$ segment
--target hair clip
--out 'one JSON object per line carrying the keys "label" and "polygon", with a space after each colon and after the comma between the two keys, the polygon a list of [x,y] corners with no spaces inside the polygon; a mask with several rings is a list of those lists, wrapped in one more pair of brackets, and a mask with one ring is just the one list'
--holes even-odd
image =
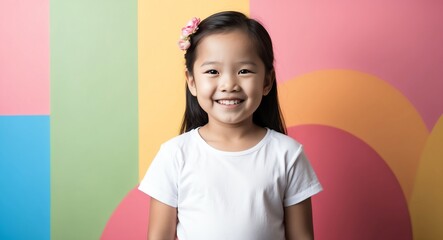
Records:
{"label": "hair clip", "polygon": [[188,49],[190,46],[191,45],[190,40],[191,35],[195,33],[198,29],[198,25],[200,24],[200,18],[193,17],[192,19],[188,21],[187,25],[181,29],[181,34],[180,39],[178,42],[179,48],[184,51]]}

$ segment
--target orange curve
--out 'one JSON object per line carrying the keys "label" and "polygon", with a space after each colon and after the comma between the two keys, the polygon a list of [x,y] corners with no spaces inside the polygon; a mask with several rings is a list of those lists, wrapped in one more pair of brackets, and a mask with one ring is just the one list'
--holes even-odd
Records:
{"label": "orange curve", "polygon": [[409,200],[412,192],[416,171],[422,151],[429,133],[420,115],[408,100],[398,91],[390,85],[374,76],[353,70],[322,70],[303,75],[294,79],[285,82],[279,86],[279,94],[283,112],[287,126],[293,126],[305,124],[320,124],[335,127],[348,132],[361,139],[373,148],[388,164],[400,182],[406,199]]}

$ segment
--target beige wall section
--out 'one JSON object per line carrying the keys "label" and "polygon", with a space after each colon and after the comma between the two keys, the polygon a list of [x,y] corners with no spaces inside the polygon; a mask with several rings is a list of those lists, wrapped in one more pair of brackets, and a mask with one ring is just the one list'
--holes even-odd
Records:
{"label": "beige wall section", "polygon": [[167,0],[138,0],[138,47],[139,105],[139,176],[141,180],[160,146],[163,142],[178,134],[185,103],[184,84],[185,85],[183,52],[178,49],[177,43],[181,28],[194,16],[203,19],[216,12],[226,10],[237,10],[249,15],[249,0],[197,0],[189,1],[177,0],[173,1]]}

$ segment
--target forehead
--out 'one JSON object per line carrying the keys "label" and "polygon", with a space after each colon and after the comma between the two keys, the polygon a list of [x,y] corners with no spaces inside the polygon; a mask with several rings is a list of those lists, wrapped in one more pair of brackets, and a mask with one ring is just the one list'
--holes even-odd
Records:
{"label": "forehead", "polygon": [[207,60],[224,62],[229,61],[243,61],[245,60],[262,62],[257,53],[256,47],[254,42],[248,34],[243,31],[239,30],[233,30],[233,31],[218,33],[211,34],[207,36],[202,39],[197,47],[196,52],[197,53],[196,62],[203,61],[207,61]]}

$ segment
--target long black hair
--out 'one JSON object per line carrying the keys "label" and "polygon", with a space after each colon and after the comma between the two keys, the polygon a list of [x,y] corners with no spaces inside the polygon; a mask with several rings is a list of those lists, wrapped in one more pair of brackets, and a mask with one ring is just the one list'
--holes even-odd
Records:
{"label": "long black hair", "polygon": [[[272,87],[270,91],[267,95],[262,97],[262,101],[257,109],[253,114],[253,122],[257,125],[263,127],[267,127],[276,131],[286,134],[286,129],[278,101],[276,77],[274,67],[274,56],[271,38],[265,28],[256,20],[246,17],[243,13],[232,11],[227,11],[214,14],[203,20],[198,27],[198,31],[191,36],[190,40],[191,44],[185,54],[185,64],[189,74],[193,76],[193,66],[196,59],[196,49],[200,42],[203,38],[212,34],[227,32],[239,29],[247,33],[255,45],[257,52],[265,67],[266,76],[270,76],[272,83]],[[186,86],[186,107],[180,131],[180,134],[204,125],[208,123],[208,115],[199,105],[196,97],[194,97]]]}

